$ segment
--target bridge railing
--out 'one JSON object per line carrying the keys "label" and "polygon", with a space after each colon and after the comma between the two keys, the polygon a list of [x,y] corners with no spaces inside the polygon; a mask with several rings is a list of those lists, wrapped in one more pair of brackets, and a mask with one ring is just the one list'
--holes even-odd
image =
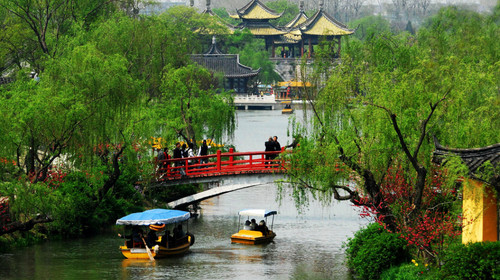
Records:
{"label": "bridge railing", "polygon": [[216,154],[177,159],[169,159],[158,162],[157,180],[174,180],[189,177],[205,177],[234,174],[251,173],[263,173],[284,172],[284,161],[277,156],[286,150],[283,147],[281,151],[264,152],[262,151],[252,152],[234,152],[232,148],[228,152],[222,153],[219,149]]}

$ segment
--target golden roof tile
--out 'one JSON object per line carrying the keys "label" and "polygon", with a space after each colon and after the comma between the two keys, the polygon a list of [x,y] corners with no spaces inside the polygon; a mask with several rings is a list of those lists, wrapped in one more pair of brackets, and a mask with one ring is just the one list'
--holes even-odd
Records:
{"label": "golden roof tile", "polygon": [[237,15],[230,15],[230,17],[237,19],[255,19],[266,20],[275,19],[279,18],[282,14],[280,14],[269,8],[262,3],[258,0],[252,0],[246,5],[242,8],[237,10]]}
{"label": "golden roof tile", "polygon": [[306,13],[300,12],[297,16],[284,26],[287,28],[292,28],[296,27],[305,22],[308,18],[305,14]]}
{"label": "golden roof tile", "polygon": [[314,15],[314,16],[310,18],[300,26],[301,34],[312,35],[348,35],[353,34],[355,30],[349,28],[343,24],[336,20],[321,9]]}

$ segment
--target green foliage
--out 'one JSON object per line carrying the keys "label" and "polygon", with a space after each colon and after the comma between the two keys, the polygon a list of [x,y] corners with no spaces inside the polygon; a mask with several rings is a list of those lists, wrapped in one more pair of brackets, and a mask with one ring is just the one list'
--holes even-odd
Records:
{"label": "green foliage", "polygon": [[[407,178],[416,185],[416,166],[430,170],[432,153],[434,146],[431,135],[435,135],[444,146],[466,148],[485,146],[500,142],[498,131],[500,119],[498,88],[500,84],[499,44],[495,43],[499,39],[500,29],[485,15],[452,9],[443,11],[429,21],[429,28],[423,28],[413,36],[407,33],[393,34],[387,31],[387,25],[375,18],[374,31],[365,33],[361,40],[351,39],[343,46],[342,63],[325,65],[325,59],[314,63],[321,72],[312,74],[312,80],[327,80],[325,86],[311,95],[315,100],[313,114],[307,116],[310,122],[302,126],[295,126],[295,130],[309,138],[299,153],[294,153],[298,160],[292,162],[298,166],[292,170],[296,189],[304,186],[322,196],[332,196],[336,185],[347,186],[352,193],[341,192],[339,197],[355,197],[354,192],[370,193],[374,198],[379,191],[375,186],[381,183],[389,166],[395,163],[401,164]],[[344,168],[336,168],[341,163],[347,164]],[[425,172],[428,179],[432,172]],[[356,179],[358,184],[350,184]],[[301,165],[306,161],[310,165]]]}
{"label": "green foliage", "polygon": [[[187,106],[193,106],[188,111],[193,139],[197,135],[217,139],[234,130],[234,110],[231,97],[226,93],[216,94],[217,79],[205,71],[188,65],[189,55],[204,50],[203,42],[214,33],[226,34],[228,29],[212,18],[187,7],[175,7],[158,16],[137,16],[139,0],[99,1],[94,0],[70,1],[51,0],[43,1],[0,0],[0,71],[13,69],[18,81],[0,88],[0,112],[3,117],[0,121],[0,175],[2,187],[0,193],[12,197],[11,204],[16,221],[25,222],[39,214],[54,219],[54,223],[39,225],[38,229],[63,235],[76,235],[97,230],[117,217],[142,207],[143,202],[139,190],[133,186],[142,180],[146,188],[154,167],[146,159],[150,154],[149,138],[160,134],[169,140],[175,139],[186,126],[180,119],[166,117],[165,110],[174,116],[177,104],[161,91],[162,82],[166,89],[177,90],[182,86],[193,95],[191,100],[185,99]],[[63,170],[66,178],[54,180],[52,171]],[[28,73],[36,69],[39,80],[28,79]],[[40,20],[40,24],[30,24],[31,19]],[[157,110],[162,103],[170,105]],[[171,74],[176,78],[172,81],[167,77]]]}
{"label": "green foliage", "polygon": [[387,269],[392,266],[408,261],[410,257],[409,253],[406,248],[406,242],[400,238],[395,234],[387,232],[384,228],[377,224],[373,223],[355,233],[354,237],[349,239],[346,245],[347,266],[354,271],[356,275],[363,279],[378,279],[383,270]]}
{"label": "green foliage", "polygon": [[232,96],[226,92],[217,93],[216,88],[216,81],[213,77],[207,70],[196,65],[188,65],[179,69],[169,68],[164,76],[162,86],[163,97],[157,108],[159,115],[164,116],[165,120],[164,126],[170,131],[174,131],[186,141],[192,141],[194,144],[199,139],[206,137],[219,142],[226,133],[232,133],[234,126],[234,110]]}
{"label": "green foliage", "polygon": [[463,245],[461,243],[449,248],[442,257],[443,266],[441,267],[440,276],[441,279],[500,279],[500,242],[480,242]]}
{"label": "green foliage", "polygon": [[386,270],[384,270],[380,277],[381,280],[406,280],[429,279],[439,279],[438,274],[437,276],[437,271],[434,267],[426,266],[422,263],[418,263],[414,262],[416,263],[404,264],[398,266],[394,266]]}
{"label": "green foliage", "polygon": [[271,1],[266,3],[265,5],[269,8],[273,10],[278,13],[283,13],[281,17],[278,19],[270,21],[277,26],[283,26],[290,22],[299,12],[299,8],[298,8],[297,4],[291,2],[286,0],[277,0],[275,1]]}
{"label": "green foliage", "polygon": [[354,21],[350,23],[350,26],[357,27],[357,29],[353,36],[358,39],[362,41],[370,40],[380,35],[389,33],[391,31],[390,24],[387,20],[380,16],[368,16]]}
{"label": "green foliage", "polygon": [[258,77],[263,84],[272,84],[277,81],[281,80],[280,76],[274,71],[274,63],[269,60],[270,53],[265,50],[265,43],[261,40],[256,39],[246,28],[242,31],[237,30],[226,39],[224,43],[228,53],[236,53],[240,54],[240,62],[244,65],[252,67],[254,69],[261,69]]}
{"label": "green foliage", "polygon": [[238,25],[239,21],[230,17],[225,7],[220,7],[222,8],[215,8],[211,10],[223,21],[223,22],[234,25]]}

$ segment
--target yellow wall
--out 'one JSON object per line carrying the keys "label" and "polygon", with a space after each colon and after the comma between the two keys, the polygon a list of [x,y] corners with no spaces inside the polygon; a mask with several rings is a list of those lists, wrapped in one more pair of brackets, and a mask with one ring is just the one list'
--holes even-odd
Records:
{"label": "yellow wall", "polygon": [[486,186],[481,182],[469,179],[469,180],[464,181],[463,198],[463,206],[464,226],[462,236],[462,243],[489,241],[497,241],[497,221],[498,223],[497,211],[496,196],[489,186]]}

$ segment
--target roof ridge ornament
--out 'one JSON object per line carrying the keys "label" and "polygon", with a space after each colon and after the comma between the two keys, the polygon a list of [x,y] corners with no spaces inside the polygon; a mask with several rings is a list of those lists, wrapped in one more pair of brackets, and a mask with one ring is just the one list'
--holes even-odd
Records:
{"label": "roof ridge ornament", "polygon": [[209,11],[211,10],[211,6],[210,8],[211,4],[211,0],[206,0],[206,10]]}
{"label": "roof ridge ornament", "polygon": [[190,0],[190,7],[193,7],[194,5],[194,0]]}
{"label": "roof ridge ornament", "polygon": [[302,0],[300,0],[299,5],[299,10],[302,14],[304,11],[304,1]]}
{"label": "roof ridge ornament", "polygon": [[322,11],[323,11],[324,1],[322,0],[320,0],[319,5],[319,10]]}

